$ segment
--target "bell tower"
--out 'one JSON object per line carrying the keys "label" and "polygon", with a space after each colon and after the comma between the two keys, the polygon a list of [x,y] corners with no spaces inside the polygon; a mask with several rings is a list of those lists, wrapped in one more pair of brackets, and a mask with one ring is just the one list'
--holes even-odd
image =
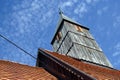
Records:
{"label": "bell tower", "polygon": [[55,52],[59,52],[57,53],[65,55],[81,60],[83,60],[98,64],[110,67],[112,67],[111,63],[109,61],[106,57],[101,49],[98,45],[95,40],[92,36],[89,31],[89,28],[86,27],[81,25],[75,21],[64,15],[63,12],[60,11],[60,17],[59,22],[58,22],[56,31],[52,40],[51,43]]}

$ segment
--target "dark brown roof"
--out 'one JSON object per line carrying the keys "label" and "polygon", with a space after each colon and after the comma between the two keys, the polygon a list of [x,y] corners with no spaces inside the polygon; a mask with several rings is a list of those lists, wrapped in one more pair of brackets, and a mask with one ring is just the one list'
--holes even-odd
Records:
{"label": "dark brown roof", "polygon": [[16,63],[7,61],[0,60],[0,80],[19,80],[17,79],[22,80],[57,80],[57,78],[52,75],[46,71],[46,70],[42,68],[34,67],[29,66]]}
{"label": "dark brown roof", "polygon": [[67,63],[73,67],[78,68],[76,69],[80,69],[79,70],[84,72],[92,77],[93,77],[99,80],[120,80],[120,71],[118,70],[113,69],[102,66],[101,66],[87,62],[78,60],[75,59],[64,55],[58,54],[58,53],[45,50],[44,51],[44,52],[54,57],[55,57],[60,60],[66,63]]}

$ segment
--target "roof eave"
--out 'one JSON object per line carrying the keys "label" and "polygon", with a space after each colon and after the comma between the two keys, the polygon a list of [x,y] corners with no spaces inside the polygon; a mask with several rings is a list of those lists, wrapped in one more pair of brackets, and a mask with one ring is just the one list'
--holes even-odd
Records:
{"label": "roof eave", "polygon": [[59,30],[63,22],[63,18],[60,18],[56,27],[56,30],[52,39],[51,43],[52,45],[55,39],[55,35],[56,37],[57,33]]}

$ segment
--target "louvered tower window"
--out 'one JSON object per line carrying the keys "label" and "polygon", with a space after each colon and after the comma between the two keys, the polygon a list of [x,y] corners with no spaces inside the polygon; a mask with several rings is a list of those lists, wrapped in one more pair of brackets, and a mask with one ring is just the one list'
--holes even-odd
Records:
{"label": "louvered tower window", "polygon": [[59,42],[62,37],[62,36],[61,32],[57,32],[59,33],[56,35],[56,40]]}
{"label": "louvered tower window", "polygon": [[75,29],[78,31],[82,32],[83,31],[81,27],[77,25],[74,25]]}

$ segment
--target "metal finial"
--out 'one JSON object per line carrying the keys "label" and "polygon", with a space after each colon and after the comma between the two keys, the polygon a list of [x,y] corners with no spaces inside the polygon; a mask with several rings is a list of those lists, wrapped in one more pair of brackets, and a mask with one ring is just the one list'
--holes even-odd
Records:
{"label": "metal finial", "polygon": [[63,14],[63,13],[60,7],[59,9],[59,14]]}

